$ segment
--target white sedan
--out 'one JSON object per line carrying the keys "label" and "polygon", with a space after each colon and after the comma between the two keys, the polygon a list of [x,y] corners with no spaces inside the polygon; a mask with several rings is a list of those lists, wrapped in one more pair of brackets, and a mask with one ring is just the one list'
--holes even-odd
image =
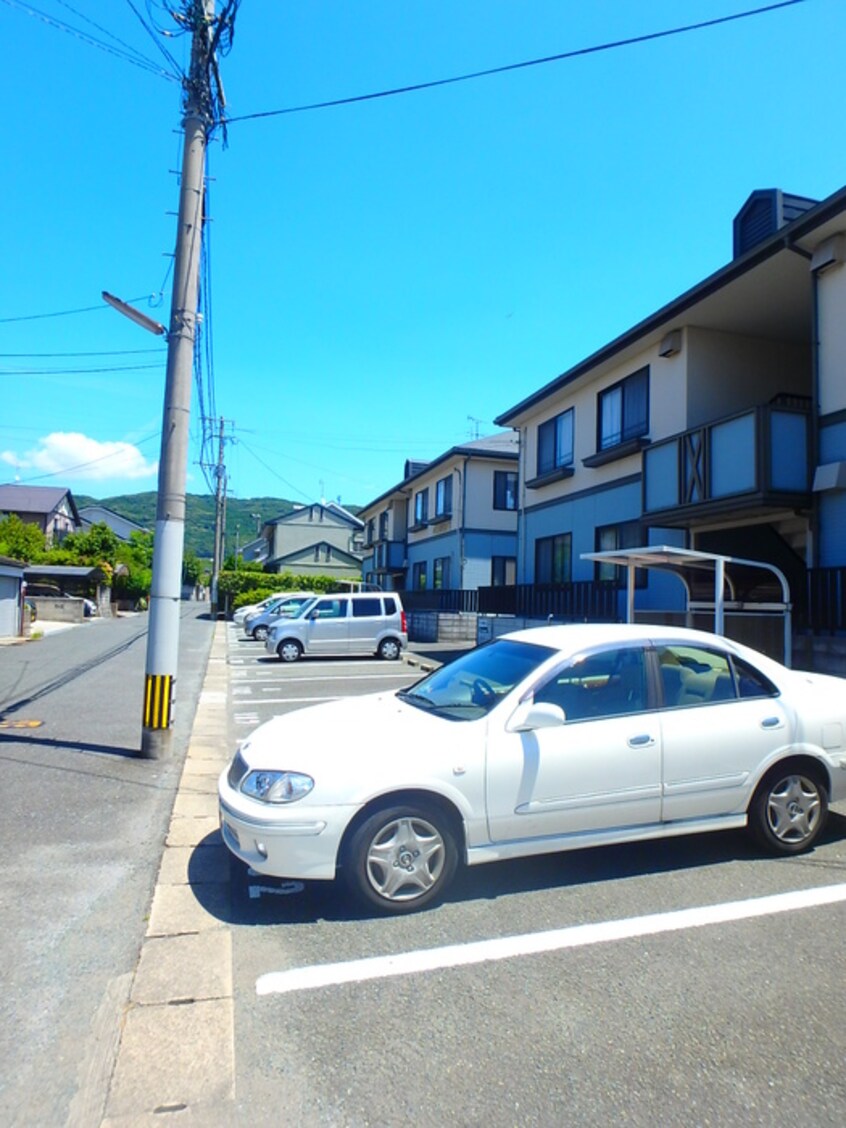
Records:
{"label": "white sedan", "polygon": [[822,675],[795,672],[746,647],[704,632],[657,626],[588,624],[521,630],[468,652],[407,690],[351,698],[290,713],[262,725],[246,740],[218,782],[222,835],[228,849],[259,873],[293,879],[340,879],[361,903],[394,913],[418,909],[442,895],[460,863],[470,865],[557,851],[747,826],[763,849],[793,855],[811,848],[824,829],[829,803],[846,798],[846,680]]}

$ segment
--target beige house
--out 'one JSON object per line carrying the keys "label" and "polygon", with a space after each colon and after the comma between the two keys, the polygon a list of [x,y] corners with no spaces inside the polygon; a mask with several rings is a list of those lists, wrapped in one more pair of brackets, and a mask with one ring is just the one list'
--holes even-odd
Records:
{"label": "beige house", "polygon": [[269,572],[324,575],[336,575],[340,578],[359,579],[361,574],[363,522],[338,504],[330,502],[298,506],[289,513],[265,523],[260,537],[244,549],[244,558],[260,561]]}
{"label": "beige house", "polygon": [[48,545],[59,543],[67,533],[80,531],[82,527],[80,516],[70,490],[59,487],[45,487],[16,484],[0,485],[0,516],[17,515],[24,522],[34,524],[44,533]]}

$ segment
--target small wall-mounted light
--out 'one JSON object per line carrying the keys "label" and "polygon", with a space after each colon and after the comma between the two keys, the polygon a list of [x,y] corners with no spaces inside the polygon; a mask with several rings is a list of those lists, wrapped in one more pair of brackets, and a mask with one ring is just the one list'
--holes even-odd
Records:
{"label": "small wall-mounted light", "polygon": [[667,333],[662,339],[659,348],[659,356],[666,358],[674,356],[681,352],[682,344],[682,334],[680,329],[676,329]]}

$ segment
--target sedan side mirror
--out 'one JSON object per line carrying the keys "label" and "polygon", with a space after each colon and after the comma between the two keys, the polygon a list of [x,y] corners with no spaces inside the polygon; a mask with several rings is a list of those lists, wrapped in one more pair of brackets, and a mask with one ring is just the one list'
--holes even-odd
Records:
{"label": "sedan side mirror", "polygon": [[544,728],[550,728],[564,726],[566,718],[563,709],[559,706],[549,703],[536,703],[530,700],[520,704],[512,715],[506,726],[506,731],[513,732],[526,732]]}

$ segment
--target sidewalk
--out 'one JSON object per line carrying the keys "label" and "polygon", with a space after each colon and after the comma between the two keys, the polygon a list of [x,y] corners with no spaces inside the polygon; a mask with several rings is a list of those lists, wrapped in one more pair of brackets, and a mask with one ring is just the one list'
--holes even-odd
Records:
{"label": "sidewalk", "polygon": [[[230,929],[224,923],[229,895],[229,856],[219,836],[216,779],[233,754],[226,741],[227,715],[226,623],[218,621],[170,824],[144,941],[134,977],[101,1128],[133,1128],[199,1125],[217,1128],[234,1124],[234,1059]],[[216,916],[202,906],[212,904],[222,909]],[[198,885],[203,885],[202,905],[193,888]]]}
{"label": "sidewalk", "polygon": [[[164,1128],[200,1124],[204,1128],[228,1128],[235,1125],[235,1078],[231,932],[226,923],[230,876],[228,851],[219,838],[217,778],[234,753],[227,742],[227,623],[218,621],[165,845],[145,937],[130,994],[101,1128]],[[403,652],[403,661],[426,673],[471,648],[472,643],[420,643]],[[217,916],[207,910],[207,905],[221,906]],[[202,884],[202,905],[194,889]]]}

